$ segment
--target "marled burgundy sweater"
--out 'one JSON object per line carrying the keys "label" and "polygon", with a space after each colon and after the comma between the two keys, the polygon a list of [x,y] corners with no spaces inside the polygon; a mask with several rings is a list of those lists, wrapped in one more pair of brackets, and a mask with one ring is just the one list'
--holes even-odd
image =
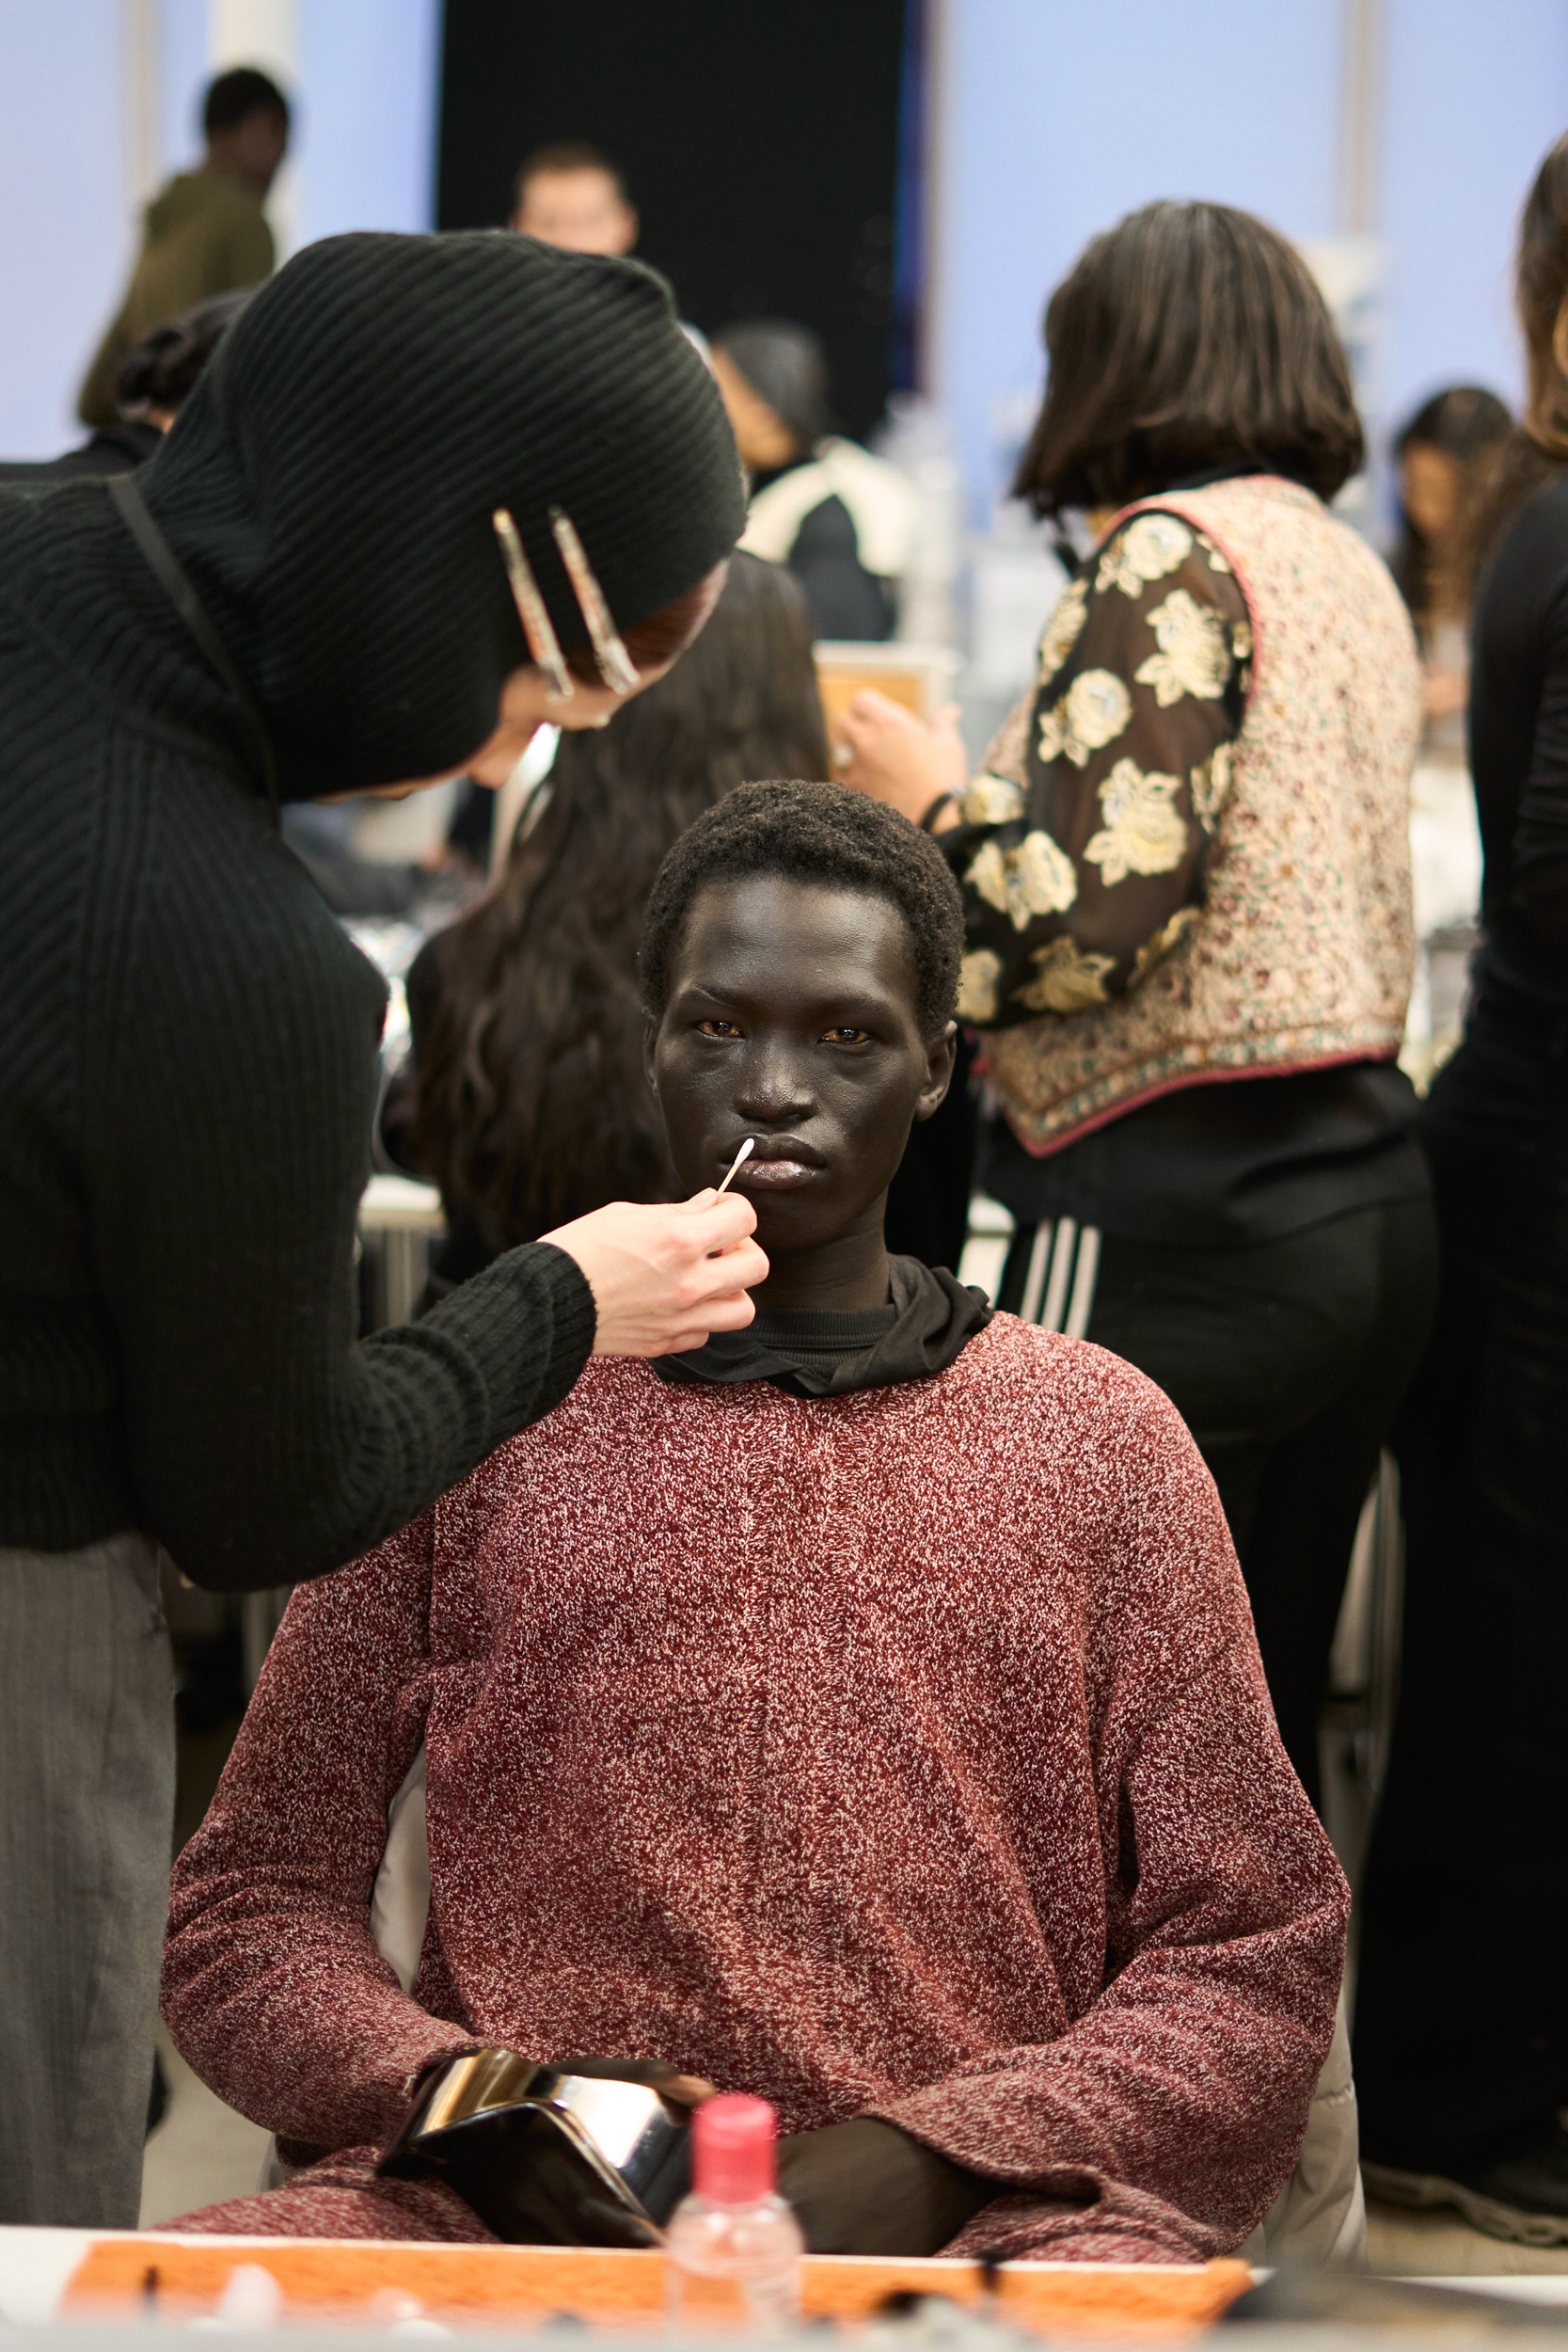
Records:
{"label": "marled burgundy sweater", "polygon": [[[1103,1351],[998,1317],[937,1377],[813,1402],[763,1385],[670,1387],[640,1362],[595,1360],[559,1406],[365,1562],[294,1597],[210,1814],[176,1867],[163,2006],[180,2050],[224,2098],[277,2132],[336,2149],[388,2136],[416,2071],[433,2055],[492,2040],[545,2059],[592,2052],[657,2058],[777,2102],[786,2132],[874,2111],[999,2186],[961,2244],[1088,2258],[1194,2259],[1237,2245],[1290,2173],[1334,2021],[1348,1900],[1342,1876],[1277,1740],[1238,1568],[1212,1482],[1173,1406],[1145,1377]],[[412,1998],[371,1942],[369,1909],[388,1811],[423,1740],[433,1909]]]}

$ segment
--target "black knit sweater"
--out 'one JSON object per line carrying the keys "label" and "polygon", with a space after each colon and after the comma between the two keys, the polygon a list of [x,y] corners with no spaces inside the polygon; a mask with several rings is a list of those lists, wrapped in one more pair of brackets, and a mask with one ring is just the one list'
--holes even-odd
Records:
{"label": "black knit sweater", "polygon": [[[65,1551],[127,1528],[147,1530],[198,1582],[238,1589],[310,1576],[341,1565],[403,1524],[568,1391],[592,1347],[594,1301],[573,1261],[543,1245],[513,1251],[420,1325],[354,1343],[353,1248],[356,1202],[367,1174],[383,990],[277,836],[246,733],[98,482],[0,495],[0,967],[4,973],[4,1119],[0,1125],[0,1544]],[[146,476],[149,505],[228,631],[265,716],[298,719],[310,695],[290,701],[289,644],[308,632],[312,537],[341,535],[356,456],[346,439],[312,438],[308,412],[257,494],[243,393],[231,378],[200,434],[181,422]],[[483,574],[487,625],[473,654],[471,576],[445,548],[433,574],[405,478],[386,463],[358,491],[401,509],[402,565],[383,581],[382,627],[357,675],[354,634],[375,620],[364,594],[344,630],[342,594],[323,596],[312,654],[341,646],[338,734],[372,763],[413,739],[422,758],[463,755],[447,732],[495,707],[496,677],[524,654],[504,633],[504,574]],[[470,427],[444,512],[479,508],[470,544],[492,563],[483,500],[508,494],[506,450],[486,481]],[[405,650],[400,711],[365,703],[388,646],[420,643],[410,606],[427,616],[429,691]],[[727,547],[740,510],[727,482],[686,557],[689,585]],[[275,628],[248,579],[294,580],[285,625]],[[669,486],[698,508],[714,466],[699,453]],[[285,723],[277,726],[285,787],[311,747]],[[428,516],[441,451],[409,451]],[[381,248],[442,241],[359,240]]]}

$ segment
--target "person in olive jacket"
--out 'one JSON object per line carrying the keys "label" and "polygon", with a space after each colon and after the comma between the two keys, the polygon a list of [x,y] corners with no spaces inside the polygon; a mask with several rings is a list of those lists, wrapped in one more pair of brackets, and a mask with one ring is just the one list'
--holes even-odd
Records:
{"label": "person in olive jacket", "polygon": [[[158,1602],[159,1547],[196,1582],[232,1591],[323,1575],[378,1544],[567,1393],[592,1352],[658,1355],[751,1319],[745,1290],[767,1271],[744,1200],[610,1208],[506,1256],[418,1325],[355,1341],[355,1210],[368,1172],[384,988],[277,836],[276,802],[508,772],[539,721],[594,726],[665,668],[705,620],[744,514],[737,459],[717,395],[658,279],[637,264],[559,253],[512,234],[335,238],[304,251],[249,305],[152,462],[138,475],[0,495],[0,790],[8,853],[0,882],[6,1120],[0,1126],[0,2221],[134,2226],[172,1813],[171,1669]],[[592,578],[570,576],[554,516],[567,516]]]}

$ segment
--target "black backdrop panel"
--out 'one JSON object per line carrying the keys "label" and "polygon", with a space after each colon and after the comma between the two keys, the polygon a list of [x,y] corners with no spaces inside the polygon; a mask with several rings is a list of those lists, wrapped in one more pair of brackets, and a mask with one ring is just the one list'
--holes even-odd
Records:
{"label": "black backdrop panel", "polygon": [[643,221],[640,254],[673,279],[682,314],[710,332],[736,317],[783,316],[812,326],[828,344],[836,415],[848,431],[863,434],[880,414],[890,384],[900,78],[906,0],[446,0],[437,212],[441,229],[499,226],[508,217],[515,167],[530,149],[559,139],[589,139],[621,165]]}

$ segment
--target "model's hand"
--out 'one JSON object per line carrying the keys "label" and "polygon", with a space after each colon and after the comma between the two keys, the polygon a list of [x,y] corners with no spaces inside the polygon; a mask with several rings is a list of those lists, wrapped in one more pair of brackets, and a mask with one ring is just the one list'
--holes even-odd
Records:
{"label": "model's hand", "polygon": [[755,1212],[748,1199],[706,1190],[683,1204],[663,1205],[611,1204],[541,1237],[572,1257],[590,1283],[597,1312],[594,1353],[649,1358],[699,1348],[713,1332],[744,1328],[756,1311],[747,1292],[768,1275],[768,1259],[753,1241]]}
{"label": "model's hand", "polygon": [[909,2256],[934,2254],[953,2239],[978,2210],[1006,2190],[948,2161],[889,2123],[866,2116],[784,2139],[779,2144],[779,2190],[794,2207],[812,2253]]}
{"label": "model's hand", "polygon": [[[873,689],[857,693],[839,719],[836,732],[852,755],[838,771],[843,782],[894,807],[917,824],[944,791],[961,795],[968,780],[968,758],[958,726],[958,706],[945,706],[928,724]],[[939,832],[958,821],[956,811],[948,809],[932,828]]]}

